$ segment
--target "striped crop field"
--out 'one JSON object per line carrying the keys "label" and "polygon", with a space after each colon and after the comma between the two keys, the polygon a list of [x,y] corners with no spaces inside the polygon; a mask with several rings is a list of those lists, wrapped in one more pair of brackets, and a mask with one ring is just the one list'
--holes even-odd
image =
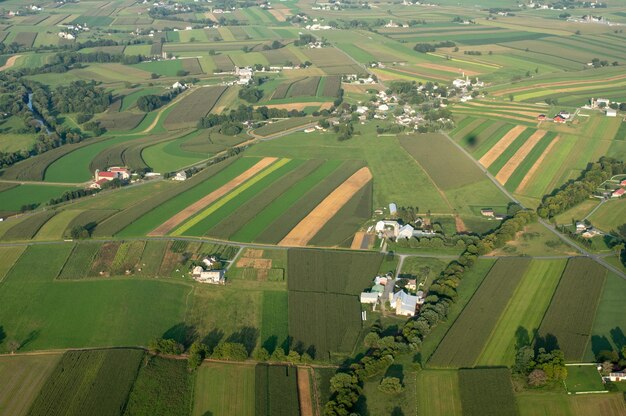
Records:
{"label": "striped crop field", "polygon": [[[255,241],[275,243],[290,246],[301,246],[309,244],[332,245],[344,245],[351,240],[355,230],[371,216],[371,186],[366,188],[372,178],[369,168],[362,167],[362,162],[349,161],[345,162],[266,157],[262,159],[252,158],[256,163],[250,165],[246,158],[223,169],[232,171],[228,176],[220,172],[208,180],[213,182],[213,187],[203,187],[207,192],[200,198],[193,201],[183,194],[165,203],[174,206],[175,199],[181,199],[178,212],[167,210],[173,214],[168,218],[161,216],[162,222],[148,235],[207,236],[251,242]],[[157,218],[156,213],[147,212],[151,226]],[[182,207],[182,197],[191,203]],[[334,223],[332,233],[325,226]],[[192,188],[188,193],[201,194]],[[148,220],[141,229],[146,232]],[[143,223],[142,217],[135,222]]]}
{"label": "striped crop field", "polygon": [[501,317],[505,312],[511,298],[517,289],[531,263],[530,259],[522,258],[506,258],[498,260],[460,315],[446,334],[429,361],[429,365],[433,367],[450,367],[454,368],[474,366],[479,358],[484,347],[489,340]]}

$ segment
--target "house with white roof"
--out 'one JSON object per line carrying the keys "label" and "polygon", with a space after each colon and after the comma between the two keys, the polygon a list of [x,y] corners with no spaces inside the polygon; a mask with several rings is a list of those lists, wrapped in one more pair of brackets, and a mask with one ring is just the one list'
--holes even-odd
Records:
{"label": "house with white roof", "polygon": [[410,295],[403,291],[400,291],[389,295],[390,299],[390,306],[396,310],[396,315],[412,316],[415,314],[418,302],[418,297],[416,296]]}

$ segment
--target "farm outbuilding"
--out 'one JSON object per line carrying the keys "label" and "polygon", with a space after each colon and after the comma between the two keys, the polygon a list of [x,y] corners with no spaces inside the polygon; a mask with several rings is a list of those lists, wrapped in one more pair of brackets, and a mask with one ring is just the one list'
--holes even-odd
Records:
{"label": "farm outbuilding", "polygon": [[390,203],[389,206],[390,215],[394,215],[397,214],[397,205],[394,203]]}

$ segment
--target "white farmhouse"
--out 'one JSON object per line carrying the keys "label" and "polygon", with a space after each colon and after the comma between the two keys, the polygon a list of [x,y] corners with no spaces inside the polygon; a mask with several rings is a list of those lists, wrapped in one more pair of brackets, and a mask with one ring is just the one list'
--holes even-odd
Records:
{"label": "white farmhouse", "polygon": [[415,314],[418,302],[418,297],[408,294],[403,291],[400,291],[389,295],[390,299],[390,306],[396,310],[396,315],[412,316]]}

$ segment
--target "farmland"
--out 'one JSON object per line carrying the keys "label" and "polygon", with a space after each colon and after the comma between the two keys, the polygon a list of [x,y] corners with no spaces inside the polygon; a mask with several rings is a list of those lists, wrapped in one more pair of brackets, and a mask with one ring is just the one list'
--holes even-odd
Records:
{"label": "farmland", "polygon": [[[599,299],[606,277],[606,270],[592,261],[584,258],[574,258],[569,261],[539,329],[538,337],[535,341],[536,345],[548,347],[558,345],[565,355],[565,359],[569,361],[577,361],[582,359],[589,340],[595,314]],[[585,281],[584,289],[580,284]],[[569,319],[563,319],[566,315]]]}
{"label": "farmland", "polygon": [[462,367],[473,366],[479,358],[482,349],[497,323],[499,317],[506,307],[508,300],[514,293],[530,263],[529,259],[519,258],[498,260],[459,317],[454,323],[429,361],[429,365],[433,367]]}
{"label": "farmland", "polygon": [[517,415],[517,411],[513,394],[513,387],[510,378],[510,373],[508,369],[501,368],[497,369],[463,369],[459,371],[459,386],[463,415]]}
{"label": "farmland", "polygon": [[[356,295],[362,291],[379,269],[383,257],[377,254],[331,252],[290,249],[288,256],[289,274],[288,284],[289,334],[296,342],[300,342],[320,359],[326,359],[330,351],[339,352],[351,352],[361,327],[360,308]],[[334,278],[339,274],[346,277],[341,282]],[[330,317],[339,315],[346,317],[340,321]]]}
{"label": "farmland", "polygon": [[3,391],[0,395],[0,413],[21,416],[26,415],[32,403],[38,396],[43,386],[61,358],[62,354],[47,354],[49,355],[31,356],[7,356],[0,358],[0,375],[3,379]]}
{"label": "farmland", "polygon": [[72,414],[77,415],[88,414],[116,414],[123,409],[130,390],[134,382],[141,361],[144,354],[143,350],[130,350],[118,349],[111,350],[69,351],[64,354],[42,388],[29,411],[29,415]]}
{"label": "farmland", "polygon": [[[595,364],[610,357],[623,372],[625,272],[619,229],[626,214],[623,198],[588,199],[557,216],[556,226],[543,219],[518,226],[518,209],[533,211],[550,195],[577,179],[590,163],[605,157],[626,159],[625,6],[619,2],[537,2],[442,0],[435,5],[419,2],[244,2],[96,0],[54,2],[3,0],[0,24],[0,323],[0,414],[213,415],[516,415],[626,415],[622,385],[601,384]],[[563,350],[569,371],[566,381],[532,389],[515,359],[521,346]],[[398,316],[388,303],[389,294],[402,289],[420,296],[414,317]],[[360,304],[360,293],[372,290],[372,278],[387,273],[406,279],[386,286],[377,304]],[[94,171],[119,166],[131,170],[129,181],[93,184]],[[605,234],[588,240],[561,232],[574,221],[586,221]],[[223,285],[202,283],[198,265],[224,270]],[[376,232],[380,221],[397,221],[406,240]],[[157,337],[183,345],[182,355],[154,351]],[[194,370],[191,345],[195,340],[206,346],[205,359]],[[99,192],[64,193],[100,187]]]}

